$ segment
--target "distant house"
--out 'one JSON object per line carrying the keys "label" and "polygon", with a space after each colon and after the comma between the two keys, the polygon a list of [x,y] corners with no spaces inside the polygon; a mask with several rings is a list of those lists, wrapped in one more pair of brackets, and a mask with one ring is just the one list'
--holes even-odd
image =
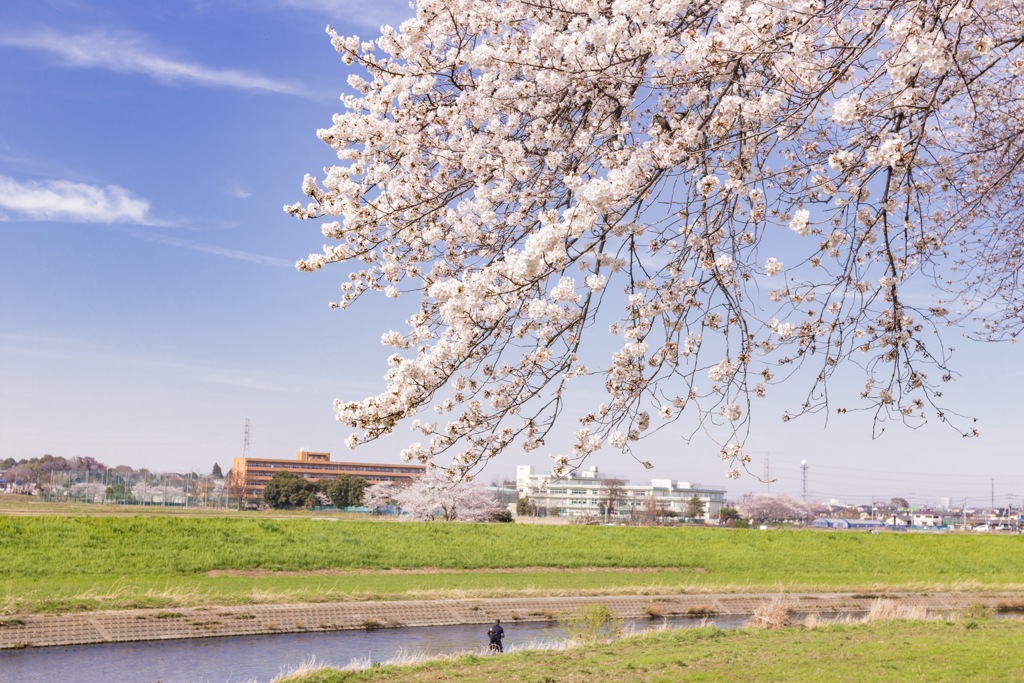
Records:
{"label": "distant house", "polygon": [[890,526],[901,527],[908,527],[912,525],[912,518],[909,516],[894,514],[886,518],[885,523]]}
{"label": "distant house", "polygon": [[966,528],[964,512],[956,511],[944,511],[942,518],[942,524],[947,527],[958,528]]}
{"label": "distant house", "polygon": [[914,527],[936,527],[943,526],[943,519],[941,513],[930,511],[922,511],[913,513],[911,520]]}

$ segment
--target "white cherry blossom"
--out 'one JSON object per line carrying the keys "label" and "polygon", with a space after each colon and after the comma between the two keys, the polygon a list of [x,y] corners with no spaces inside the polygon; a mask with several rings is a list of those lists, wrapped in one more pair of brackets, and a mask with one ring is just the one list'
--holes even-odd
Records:
{"label": "white cherry blossom", "polygon": [[[346,443],[359,447],[430,411],[440,420],[420,423],[405,456],[465,477],[514,444],[552,449],[554,469],[569,470],[605,442],[627,453],[649,432],[650,411],[716,438],[731,476],[747,466],[748,396],[763,396],[778,381],[806,382],[806,397],[783,418],[862,401],[878,421],[946,420],[951,414],[935,403],[949,370],[936,319],[983,339],[1015,338],[1024,326],[1020,227],[1024,222],[1024,4],[1019,0],[959,0],[727,2],[563,0],[417,0],[413,17],[369,40],[328,33],[349,73],[340,111],[317,135],[337,154],[336,164],[302,180],[303,201],[284,207],[293,217],[322,221],[316,233],[329,243],[296,265],[305,273],[333,267],[342,281],[337,309],[372,296],[407,325],[380,337],[393,350],[379,394],[336,401],[336,417],[355,431]],[[830,386],[834,372],[845,365],[867,376],[866,390]],[[568,445],[548,438],[566,411],[581,427]],[[785,256],[786,280],[763,289],[764,277],[781,274]]]}

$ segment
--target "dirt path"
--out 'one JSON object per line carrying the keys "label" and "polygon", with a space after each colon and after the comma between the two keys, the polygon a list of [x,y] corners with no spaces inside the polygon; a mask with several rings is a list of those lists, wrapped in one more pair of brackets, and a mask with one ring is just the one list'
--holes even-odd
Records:
{"label": "dirt path", "polygon": [[551,620],[578,611],[590,604],[603,604],[621,618],[752,614],[758,607],[777,600],[794,612],[867,612],[876,599],[890,599],[906,605],[951,612],[982,606],[993,610],[1024,607],[1024,596],[1018,593],[982,593],[972,592],[916,593],[894,592],[882,594],[830,593],[761,594],[714,594],[631,596],[559,597],[530,597],[493,599],[380,601],[332,603],[106,611],[0,618],[0,649],[206,637],[482,623],[498,618],[506,622]]}

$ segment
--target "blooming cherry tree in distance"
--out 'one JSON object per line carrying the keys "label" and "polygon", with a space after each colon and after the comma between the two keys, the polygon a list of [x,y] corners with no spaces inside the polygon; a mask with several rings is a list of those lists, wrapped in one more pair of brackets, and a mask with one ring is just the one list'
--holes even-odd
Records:
{"label": "blooming cherry tree in distance", "polygon": [[478,522],[493,521],[495,517],[502,509],[493,493],[475,482],[452,482],[440,473],[441,469],[434,469],[426,475],[418,478],[408,486],[398,490],[394,496],[394,501],[407,519],[421,521],[432,520]]}
{"label": "blooming cherry tree in distance", "polygon": [[810,519],[813,515],[807,503],[783,494],[753,494],[745,498],[737,506],[737,511],[744,517],[756,523],[771,522],[800,521]]}
{"label": "blooming cherry tree in distance", "polygon": [[[306,272],[334,264],[344,278],[338,308],[366,296],[415,297],[419,310],[381,341],[394,350],[380,395],[335,403],[337,418],[354,429],[352,446],[410,425],[417,434],[402,455],[464,477],[511,445],[551,449],[556,473],[570,469],[601,447],[630,453],[642,436],[672,422],[715,438],[732,477],[750,462],[744,449],[753,408],[783,382],[804,382],[803,396],[782,418],[828,409],[872,411],[876,423],[953,419],[939,403],[951,356],[936,333],[948,325],[989,341],[1012,338],[1021,330],[1024,292],[1018,280],[1024,261],[1024,3],[1017,0],[573,0],[418,0],[414,18],[370,41],[329,32],[333,45],[352,69],[342,110],[318,136],[337,152],[338,163],[302,183],[307,200],[285,208],[299,219],[319,219],[329,244],[297,265]],[[572,445],[544,444],[554,423],[563,413],[579,422]],[[840,368],[860,374],[854,391],[836,390]]]}
{"label": "blooming cherry tree in distance", "polygon": [[363,496],[363,506],[375,513],[380,512],[390,505],[394,503],[395,499],[401,488],[390,481],[384,481],[368,486],[365,490]]}

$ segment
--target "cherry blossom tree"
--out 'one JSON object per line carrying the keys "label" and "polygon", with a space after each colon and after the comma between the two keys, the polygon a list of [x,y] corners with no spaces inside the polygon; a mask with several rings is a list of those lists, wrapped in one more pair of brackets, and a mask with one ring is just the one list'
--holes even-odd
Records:
{"label": "cherry blossom tree", "polygon": [[91,502],[95,502],[104,499],[106,492],[106,486],[99,482],[83,482],[71,485],[67,490],[67,494],[76,500],[87,500]]}
{"label": "cherry blossom tree", "polygon": [[454,482],[441,475],[441,469],[435,469],[426,475],[417,479],[410,485],[394,494],[394,499],[400,509],[409,519],[427,521],[431,520],[479,522],[492,521],[502,509],[493,493],[475,482]]}
{"label": "cherry blossom tree", "polygon": [[363,493],[363,506],[372,512],[379,513],[386,507],[393,504],[397,495],[401,488],[390,481],[385,481],[376,483],[367,487]]}
{"label": "cherry blossom tree", "polygon": [[754,406],[784,383],[803,383],[802,398],[783,412],[783,419],[825,410],[870,410],[879,429],[890,419],[912,424],[956,417],[941,406],[942,383],[952,378],[951,353],[937,333],[949,325],[986,340],[1012,339],[1021,330],[1024,203],[1024,4],[1019,0],[551,0],[418,0],[415,17],[369,41],[328,32],[343,61],[353,67],[342,110],[318,136],[336,151],[338,163],[302,183],[308,201],[284,207],[299,219],[318,219],[329,244],[297,265],[306,272],[337,264],[343,275],[339,309],[370,295],[415,298],[419,305],[402,330],[384,331],[381,342],[394,349],[380,395],[335,402],[337,418],[354,429],[350,446],[379,438],[408,423],[417,434],[404,459],[437,463],[455,477],[468,475],[513,443],[538,450],[567,408],[579,421],[571,447],[551,453],[560,474],[604,446],[631,455],[638,439],[673,421],[716,440],[732,477],[750,463],[744,450]]}
{"label": "cherry blossom tree", "polygon": [[759,494],[746,496],[741,503],[736,506],[739,514],[755,523],[764,522],[775,522],[796,521],[809,519],[812,515],[810,507],[807,503],[787,495]]}

